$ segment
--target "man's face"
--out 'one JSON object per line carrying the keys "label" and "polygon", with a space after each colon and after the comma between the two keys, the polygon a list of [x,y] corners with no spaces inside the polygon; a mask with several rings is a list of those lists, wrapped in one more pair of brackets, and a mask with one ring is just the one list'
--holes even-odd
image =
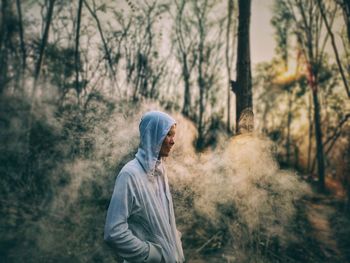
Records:
{"label": "man's face", "polygon": [[176,125],[173,125],[166,136],[163,142],[160,150],[159,157],[168,157],[171,149],[172,147],[175,143],[174,136],[175,138],[176,129]]}

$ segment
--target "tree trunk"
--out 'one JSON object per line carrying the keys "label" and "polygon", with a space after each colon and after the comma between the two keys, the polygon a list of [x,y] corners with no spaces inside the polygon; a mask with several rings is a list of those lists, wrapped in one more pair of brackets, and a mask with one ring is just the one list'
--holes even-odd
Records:
{"label": "tree trunk", "polygon": [[2,0],[1,11],[1,15],[0,36],[0,85],[0,95],[5,89],[5,88],[7,80],[7,53],[4,48],[4,46],[6,38],[7,32],[6,34],[7,12],[7,4],[8,6],[7,0]]}
{"label": "tree trunk", "polygon": [[233,0],[228,0],[228,18],[226,32],[226,46],[225,55],[227,74],[228,78],[227,99],[227,132],[230,133],[231,131],[231,76],[231,69],[230,48],[231,36],[230,34],[231,30],[232,16],[234,8],[234,5]]}
{"label": "tree trunk", "polygon": [[188,67],[187,62],[187,54],[185,53],[183,53],[183,70],[182,75],[183,73],[184,87],[184,102],[182,112],[183,115],[187,117],[190,117],[191,100],[190,91],[190,76]]}
{"label": "tree trunk", "polygon": [[307,171],[309,172],[313,171],[311,169],[311,158],[312,142],[313,128],[312,111],[312,99],[311,97],[312,95],[309,96],[308,114],[309,126],[308,143],[308,147],[307,164]]}
{"label": "tree trunk", "polygon": [[26,66],[26,51],[24,39],[24,34],[22,16],[21,6],[21,2],[20,0],[16,0],[16,4],[18,15],[18,23],[19,29],[20,41],[22,56],[22,76],[23,76]]}
{"label": "tree trunk", "polygon": [[347,30],[347,34],[349,43],[350,43],[350,1],[348,0],[340,0],[339,2],[341,7],[343,11],[344,21],[346,25]]}
{"label": "tree trunk", "polygon": [[205,10],[207,7],[207,1],[205,1],[204,6],[202,11],[198,6],[198,2],[196,5],[198,28],[199,37],[198,50],[198,76],[197,80],[199,91],[199,102],[198,133],[197,148],[200,149],[204,146],[204,125],[203,120],[204,116],[205,104],[204,99],[205,101],[206,83],[204,77],[204,68],[205,58],[204,49],[206,33],[204,17],[205,15]]}
{"label": "tree trunk", "polygon": [[232,89],[236,96],[236,129],[237,133],[241,133],[252,132],[254,128],[254,117],[252,107],[253,107],[252,96],[251,64],[250,61],[250,43],[249,36],[250,20],[251,0],[239,0],[238,4],[239,12],[238,38],[237,55],[237,62],[236,66],[237,70],[237,81],[233,82]]}
{"label": "tree trunk", "polygon": [[[191,118],[191,99],[190,84],[190,80],[191,72],[194,66],[194,62],[192,63],[189,62],[188,58],[191,54],[191,46],[186,41],[183,30],[183,18],[184,20],[183,13],[185,9],[186,0],[181,0],[179,3],[175,1],[177,8],[176,25],[175,30],[176,28],[176,39],[179,52],[179,57],[178,55],[179,60],[182,65],[182,76],[184,83],[184,100],[182,110],[182,114],[187,117]],[[187,33],[189,32],[185,32],[185,34]]]}
{"label": "tree trunk", "polygon": [[1,16],[0,33],[0,50],[2,49],[4,41],[5,32],[6,16],[7,0],[1,0],[1,12],[2,16]]}
{"label": "tree trunk", "polygon": [[199,54],[199,60],[198,71],[199,77],[198,75],[199,96],[199,110],[198,127],[198,131],[199,135],[197,143],[197,147],[200,148],[203,146],[204,140],[204,131],[203,122],[204,106],[204,102],[205,84],[203,76],[204,51],[204,34],[202,25],[201,24],[199,25],[200,29],[200,33]]}
{"label": "tree trunk", "polygon": [[44,32],[41,42],[39,50],[39,57],[35,66],[34,75],[34,82],[32,92],[32,108],[33,106],[33,102],[35,95],[36,88],[38,79],[39,79],[42,62],[47,43],[48,40],[50,27],[52,18],[55,0],[50,0],[46,17],[46,20]]}
{"label": "tree trunk", "polygon": [[26,159],[25,163],[26,165],[25,172],[29,179],[32,175],[32,165],[33,165],[31,160],[34,160],[33,145],[32,146],[33,132],[32,125],[35,105],[36,101],[35,95],[36,91],[37,83],[39,79],[42,62],[47,44],[48,40],[50,27],[52,19],[55,0],[50,0],[47,12],[44,33],[41,42],[39,50],[39,56],[38,60],[35,65],[34,78],[33,86],[32,90],[28,120],[28,128],[26,134]]}
{"label": "tree trunk", "polygon": [[79,2],[77,16],[76,36],[75,41],[75,87],[77,94],[79,105],[80,103],[80,94],[81,90],[79,80],[80,61],[79,56],[79,47],[80,31],[81,17],[83,0],[79,0]]}
{"label": "tree trunk", "polygon": [[348,146],[344,158],[346,162],[346,165],[344,171],[344,183],[343,183],[346,190],[347,197],[346,204],[345,208],[346,212],[350,212],[350,135],[349,133],[347,137],[348,139]]}
{"label": "tree trunk", "polygon": [[320,107],[318,99],[317,84],[314,84],[316,85],[312,88],[312,92],[314,107],[314,115],[315,133],[317,156],[317,164],[319,180],[319,190],[324,193],[325,187],[325,173],[324,154],[322,136],[321,122],[320,115]]}
{"label": "tree trunk", "polygon": [[292,112],[292,93],[291,86],[288,91],[288,109],[287,126],[287,133],[286,148],[286,152],[287,156],[286,161],[287,165],[290,165],[291,147],[290,141],[291,133]]}

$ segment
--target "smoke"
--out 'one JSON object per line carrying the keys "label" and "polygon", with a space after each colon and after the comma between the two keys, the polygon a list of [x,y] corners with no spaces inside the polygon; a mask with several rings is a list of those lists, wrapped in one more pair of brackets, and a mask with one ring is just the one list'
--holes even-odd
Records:
{"label": "smoke", "polygon": [[[63,207],[67,207],[67,200],[72,203],[76,201],[77,195],[79,191],[83,191],[87,195],[91,195],[85,189],[81,189],[82,185],[85,181],[97,181],[102,185],[104,180],[111,181],[111,175],[114,180],[117,173],[116,169],[124,164],[129,159],[133,157],[139,143],[138,133],[138,128],[139,122],[143,113],[151,109],[158,109],[161,107],[155,103],[142,104],[136,109],[126,105],[117,105],[113,112],[97,119],[88,119],[92,116],[84,116],[87,118],[86,122],[91,122],[91,126],[87,133],[83,133],[83,138],[79,138],[82,142],[80,147],[84,148],[84,144],[88,144],[89,155],[74,159],[72,162],[63,163],[64,171],[69,174],[71,178],[70,183],[65,188],[63,193],[56,198],[56,206]],[[85,123],[85,126],[90,125]]]}
{"label": "smoke", "polygon": [[[113,261],[114,255],[105,245],[103,239],[103,230],[106,212],[113,189],[116,176],[123,165],[133,158],[139,143],[138,128],[139,122],[143,113],[152,109],[162,109],[157,103],[143,103],[135,107],[130,103],[125,102],[114,106],[110,112],[102,111],[97,115],[95,111],[86,114],[80,125],[86,130],[82,132],[76,131],[69,135],[69,142],[79,141],[80,154],[76,158],[68,159],[60,164],[60,168],[52,173],[56,174],[63,172],[68,179],[63,187],[56,186],[56,193],[49,208],[48,215],[42,218],[39,223],[40,234],[43,238],[37,240],[40,253],[48,258],[63,259],[62,252],[69,258],[77,257],[82,262],[92,261],[96,258],[103,258],[105,262]],[[65,121],[70,118],[70,115],[65,117]]]}
{"label": "smoke", "polygon": [[[177,197],[178,204],[184,207],[176,207],[177,214],[180,219],[182,229],[189,234],[194,233],[199,222],[208,233],[208,237],[219,229],[227,231],[233,244],[232,253],[239,253],[241,249],[256,250],[251,252],[258,253],[255,244],[264,242],[266,247],[271,240],[278,240],[280,245],[285,245],[295,240],[290,230],[296,215],[296,201],[300,200],[303,196],[310,193],[308,186],[299,180],[296,174],[292,171],[280,170],[275,158],[275,145],[268,139],[257,134],[241,135],[231,138],[221,137],[219,146],[214,150],[210,150],[201,154],[196,154],[192,145],[192,139],[196,136],[194,128],[183,118],[177,116],[179,124],[177,128],[178,136],[176,148],[173,154],[173,159],[169,161],[169,177]],[[198,216],[197,220],[192,218]]]}
{"label": "smoke", "polygon": [[[52,261],[75,260],[79,262],[115,260],[115,256],[104,245],[102,236],[106,211],[113,189],[116,176],[123,165],[133,157],[139,144],[138,125],[142,114],[149,110],[163,110],[159,104],[145,101],[136,107],[127,101],[116,104],[106,99],[91,102],[89,108],[82,114],[80,108],[69,108],[58,114],[53,103],[42,104],[37,108],[33,122],[36,133],[36,168],[35,189],[28,187],[32,191],[41,188],[42,194],[37,196],[35,200],[45,200],[27,203],[36,206],[26,210],[25,214],[20,212],[24,205],[20,198],[13,198],[17,193],[12,191],[12,196],[7,208],[2,208],[2,213],[17,210],[11,216],[2,220],[4,226],[19,222],[14,233],[7,232],[2,236],[15,244],[12,250],[7,251],[7,260]],[[293,238],[287,231],[296,212],[294,203],[307,193],[308,189],[293,172],[280,170],[274,158],[274,144],[265,138],[255,134],[230,138],[225,135],[219,135],[218,146],[200,154],[195,151],[194,142],[197,135],[195,125],[179,114],[171,113],[177,121],[176,144],[171,156],[165,160],[173,194],[178,227],[182,231],[185,252],[202,245],[204,239],[220,230],[225,230],[233,253],[237,253],[257,242],[267,242],[271,239],[277,239],[282,243],[286,243]],[[12,140],[12,151],[19,156],[25,132],[20,132],[25,126],[26,118],[20,115],[13,114],[14,110],[8,116],[6,137],[13,133],[19,142]],[[9,175],[18,173],[15,163],[11,169],[7,167],[5,172]],[[11,193],[11,187],[4,187],[4,178],[1,187]],[[10,101],[6,105],[16,105]]]}

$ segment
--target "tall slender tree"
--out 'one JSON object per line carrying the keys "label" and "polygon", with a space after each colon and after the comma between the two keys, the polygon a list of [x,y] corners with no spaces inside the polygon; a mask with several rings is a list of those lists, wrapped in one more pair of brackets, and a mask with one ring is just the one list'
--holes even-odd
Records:
{"label": "tall slender tree", "polygon": [[1,5],[1,14],[0,35],[0,66],[1,64],[0,71],[0,95],[5,88],[5,87],[7,80],[7,59],[6,52],[4,47],[5,45],[6,35],[7,13],[8,4],[7,0],[2,0]]}
{"label": "tall slender tree", "polygon": [[204,142],[204,125],[203,121],[204,107],[204,95],[206,87],[203,69],[204,65],[205,56],[204,51],[205,53],[204,40],[205,42],[207,32],[205,26],[206,22],[205,20],[207,15],[208,5],[208,0],[204,0],[204,4],[200,7],[197,1],[193,2],[195,8],[197,20],[197,25],[199,37],[198,48],[198,76],[199,98],[198,130],[199,136],[197,143],[197,147],[201,148]]}
{"label": "tall slender tree", "polygon": [[236,132],[239,133],[251,132],[254,128],[253,100],[252,99],[252,79],[251,72],[250,49],[250,39],[249,35],[250,29],[251,0],[239,0],[238,3],[239,16],[238,21],[238,35],[236,71],[237,71],[236,81],[232,81],[232,89],[236,96]]}
{"label": "tall slender tree", "polygon": [[27,59],[26,48],[25,44],[24,35],[23,20],[22,15],[21,0],[16,0],[16,4],[18,17],[18,23],[20,39],[20,43],[22,55],[22,74],[23,76],[26,66],[26,57]]}
{"label": "tall slender tree", "polygon": [[312,0],[305,2],[298,0],[287,0],[285,5],[289,8],[294,24],[294,28],[298,43],[299,43],[306,65],[306,72],[308,84],[312,95],[313,106],[314,110],[313,114],[315,135],[318,175],[319,179],[319,191],[325,191],[325,171],[324,148],[322,137],[321,110],[321,106],[319,100],[319,90],[320,86],[319,71],[323,62],[324,51],[324,47],[327,40],[327,36],[322,40],[322,19],[317,5],[316,0]]}
{"label": "tall slender tree", "polygon": [[[107,43],[102,27],[100,20],[97,14],[97,11],[95,7],[95,3],[93,0],[93,8],[91,8],[91,7],[86,0],[83,0],[83,1],[89,12],[93,18],[95,20],[100,37],[102,41],[104,52],[105,50],[105,55],[110,70],[110,74],[113,81],[113,84],[115,84],[117,80],[111,53],[110,49],[108,47]],[[116,86],[119,93],[119,96],[121,96],[121,91],[120,91],[118,86]]]}
{"label": "tall slender tree", "polygon": [[75,38],[75,51],[74,55],[75,63],[75,87],[77,94],[79,104],[80,102],[80,92],[81,90],[79,80],[80,61],[79,56],[79,47],[80,33],[80,29],[82,12],[83,0],[79,0],[77,15],[77,20]]}
{"label": "tall slender tree", "polygon": [[17,22],[18,22],[16,14],[14,2],[6,0],[2,0],[0,7],[0,72],[0,95],[10,84],[10,82],[15,81],[17,84],[21,70],[20,52],[18,48],[19,45],[18,40],[18,31]]}
{"label": "tall slender tree", "polygon": [[[234,52],[230,52],[233,48],[235,42],[235,38],[231,36],[232,28],[232,24],[234,9],[234,1],[232,0],[228,0],[228,15],[226,31],[226,41],[225,54],[225,58],[227,73],[228,79],[227,100],[227,132],[231,132],[231,78],[232,58],[232,54],[230,54]],[[232,35],[234,36],[237,34],[235,33]]]}
{"label": "tall slender tree", "polygon": [[25,172],[29,178],[33,175],[33,165],[32,161],[34,158],[33,150],[34,152],[33,145],[33,141],[32,143],[34,133],[32,125],[33,125],[34,111],[36,103],[36,91],[38,82],[40,75],[43,60],[44,56],[47,46],[49,36],[50,28],[52,22],[55,0],[50,0],[48,3],[43,36],[42,37],[39,48],[39,55],[38,59],[35,64],[34,73],[34,78],[32,91],[30,104],[28,124],[28,128],[26,132],[26,162],[25,160],[26,167]]}
{"label": "tall slender tree", "polygon": [[[277,43],[276,48],[276,52],[282,62],[283,68],[281,72],[282,75],[287,73],[289,69],[289,47],[290,33],[291,15],[289,11],[286,7],[284,2],[278,1],[274,1],[273,16],[271,22],[275,30],[275,38]],[[293,114],[292,112],[293,100],[293,88],[294,84],[290,81],[284,81],[284,83],[281,83],[282,88],[287,92],[288,100],[287,128],[286,147],[286,160],[287,164],[290,164],[291,148],[291,126]]]}
{"label": "tall slender tree", "polygon": [[43,59],[48,40],[53,13],[54,8],[55,0],[49,0],[46,17],[44,32],[41,41],[39,48],[39,56],[37,61],[36,62],[34,72],[34,79],[32,93],[32,100],[34,100],[37,84],[37,82],[39,78]]}
{"label": "tall slender tree", "polygon": [[187,117],[191,117],[192,113],[191,112],[191,100],[192,96],[191,95],[190,84],[192,71],[196,63],[196,59],[195,52],[193,52],[195,41],[194,35],[189,25],[191,22],[185,13],[186,9],[186,4],[189,1],[183,0],[175,1],[176,7],[176,16],[174,25],[175,29],[175,43],[177,50],[177,58],[181,65],[182,73],[182,77],[184,84],[184,99],[182,109],[182,114]]}

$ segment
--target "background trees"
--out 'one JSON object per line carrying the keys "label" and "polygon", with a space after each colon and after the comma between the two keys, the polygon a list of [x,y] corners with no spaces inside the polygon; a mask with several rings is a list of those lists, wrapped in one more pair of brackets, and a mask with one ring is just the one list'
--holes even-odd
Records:
{"label": "background trees", "polygon": [[[115,259],[99,241],[104,212],[110,196],[108,188],[113,182],[115,170],[131,157],[130,152],[137,147],[137,127],[133,125],[141,113],[150,107],[168,110],[175,114],[180,113],[187,118],[178,117],[188,129],[180,138],[187,139],[183,151],[176,155],[179,161],[173,168],[174,173],[194,173],[198,170],[208,177],[208,171],[215,171],[214,167],[202,170],[198,166],[199,158],[210,165],[231,143],[230,137],[240,132],[239,119],[247,120],[244,131],[252,131],[254,115],[255,131],[266,135],[277,144],[268,151],[276,153],[279,167],[296,169],[301,176],[310,181],[318,179],[320,189],[332,189],[338,193],[346,189],[350,201],[350,181],[348,173],[349,125],[349,9],[346,1],[290,0],[274,2],[271,21],[275,31],[276,50],[274,58],[256,66],[250,59],[249,33],[252,2],[231,0],[169,1],[130,0],[126,1],[82,0],[72,2],[52,0],[28,1],[1,0],[0,33],[0,195],[1,231],[1,257],[8,261],[15,260],[17,252],[24,259],[35,261],[76,259],[84,262]],[[248,227],[248,218],[238,214],[242,221],[240,226],[228,224],[236,212],[225,201],[238,202],[236,207],[243,209],[249,203],[241,202],[239,193],[234,199],[216,199],[221,222],[216,226],[191,218],[194,230],[192,234],[187,233],[186,242],[196,245],[195,251],[222,251],[223,247],[232,251],[231,238],[222,233],[246,233],[250,240],[236,243],[268,258],[281,247],[279,235],[274,241],[267,238],[264,226]],[[193,201],[197,193],[189,180],[180,182],[174,181],[178,201],[189,209],[195,209]],[[232,159],[221,160],[218,175],[224,175],[225,180],[209,181],[204,176],[202,182],[219,186],[224,181],[230,193],[230,175],[233,170],[249,171],[249,167],[232,165]],[[270,197],[270,208],[279,203],[273,201],[273,189],[267,180],[265,185],[254,184],[253,190]],[[244,146],[233,151],[247,150],[247,161],[251,153]],[[43,241],[34,233],[45,233]],[[233,86],[234,94],[231,89],[231,79],[237,79]],[[283,192],[283,184],[279,184],[278,194]],[[204,227],[212,236],[203,234]],[[250,113],[241,117],[245,109]],[[198,210],[188,210],[197,215]]]}
{"label": "background trees", "polygon": [[219,113],[223,117],[221,112],[224,105],[216,103],[222,93],[216,94],[220,91],[219,87],[225,84],[219,79],[225,75],[220,70],[220,64],[224,58],[224,24],[226,21],[226,14],[222,13],[215,18],[211,14],[216,11],[225,8],[224,4],[217,1],[177,1],[174,13],[174,45],[178,56],[176,56],[181,68],[181,77],[184,87],[182,112],[186,116],[195,121],[198,131],[198,136],[197,145],[199,149],[206,145],[209,139],[208,134],[213,121],[213,113]]}
{"label": "background trees", "polygon": [[[325,161],[329,164],[329,159],[324,160],[324,144],[330,128],[326,128],[334,121],[334,125],[343,118],[335,112],[332,115],[336,118],[331,121],[327,119],[330,116],[327,101],[330,95],[325,95],[330,91],[343,93],[337,98],[345,99],[343,92],[338,90],[345,87],[346,83],[340,84],[339,80],[343,79],[341,71],[331,73],[339,64],[336,59],[330,62],[331,48],[331,31],[335,31],[335,18],[339,11],[336,4],[329,5],[327,15],[329,22],[329,27],[325,26],[324,19],[320,8],[317,1],[309,1],[305,2],[297,1],[280,1],[275,3],[275,16],[272,23],[276,30],[276,36],[278,41],[277,52],[279,63],[276,64],[280,69],[276,69],[275,73],[275,83],[284,85],[289,94],[289,108],[296,100],[296,98],[304,100],[304,103],[298,107],[302,112],[309,103],[306,97],[308,93],[305,89],[305,84],[312,88],[310,90],[311,101],[312,105],[308,109],[313,111],[313,116],[309,115],[310,124],[308,130],[309,138],[307,154],[305,159],[310,160],[306,166],[313,171],[316,163],[319,180],[320,188],[324,188]],[[289,111],[288,116],[286,140],[286,160],[290,159],[291,121],[292,116],[297,111]],[[313,147],[316,147],[316,162],[313,156]],[[292,94],[297,95],[294,99],[290,99]],[[338,48],[333,44],[333,51]],[[346,115],[347,109],[341,113]],[[314,144],[310,139],[314,138]]]}

